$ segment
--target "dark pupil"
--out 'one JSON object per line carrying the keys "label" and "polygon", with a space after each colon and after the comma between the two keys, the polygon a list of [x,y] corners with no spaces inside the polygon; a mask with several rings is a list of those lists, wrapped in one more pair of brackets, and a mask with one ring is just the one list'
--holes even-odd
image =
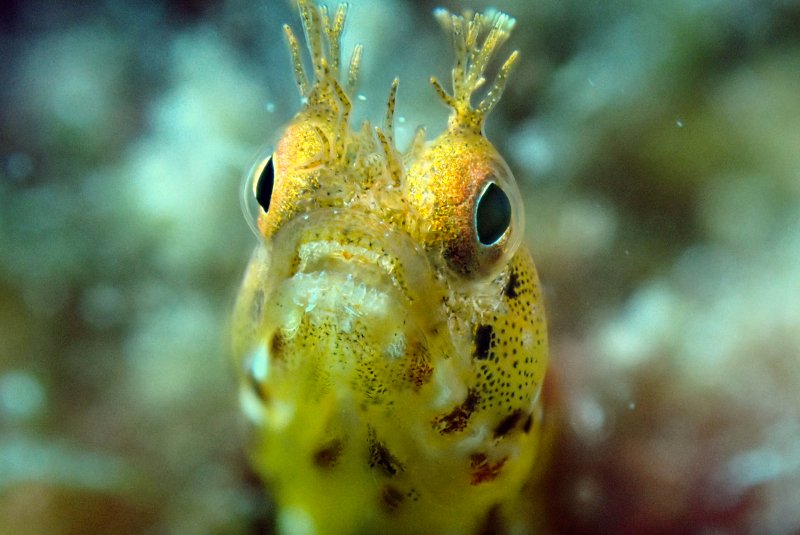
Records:
{"label": "dark pupil", "polygon": [[274,170],[272,158],[269,159],[257,180],[255,192],[257,201],[266,213],[269,209],[269,207],[274,185]]}
{"label": "dark pupil", "polygon": [[490,245],[496,242],[504,233],[510,224],[511,218],[511,208],[509,199],[502,189],[494,183],[490,183],[486,190],[478,201],[475,218],[475,225],[478,238],[483,245]]}

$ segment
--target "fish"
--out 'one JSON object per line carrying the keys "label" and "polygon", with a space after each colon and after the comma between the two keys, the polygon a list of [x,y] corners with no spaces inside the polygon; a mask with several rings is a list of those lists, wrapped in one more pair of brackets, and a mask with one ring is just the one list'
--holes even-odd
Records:
{"label": "fish", "polygon": [[240,404],[248,430],[247,449],[251,465],[275,498],[275,529],[283,535],[525,533],[533,525],[523,489],[544,459],[542,386],[548,361],[547,325],[541,288],[534,262],[524,242],[524,203],[511,169],[484,132],[485,121],[499,101],[519,53],[511,52],[487,87],[486,72],[516,23],[512,17],[496,10],[458,15],[439,8],[433,13],[455,47],[450,91],[433,76],[431,94],[450,109],[446,129],[431,140],[422,126],[405,149],[398,149],[393,126],[399,79],[391,84],[381,125],[365,121],[354,128],[351,117],[363,48],[357,45],[346,62],[340,47],[348,9],[344,4],[330,11],[307,0],[298,1],[311,68],[305,68],[300,41],[289,25],[283,26],[301,99],[300,111],[281,129],[276,145],[258,156],[246,175],[241,204],[259,242],[247,266],[232,316],[232,342]]}

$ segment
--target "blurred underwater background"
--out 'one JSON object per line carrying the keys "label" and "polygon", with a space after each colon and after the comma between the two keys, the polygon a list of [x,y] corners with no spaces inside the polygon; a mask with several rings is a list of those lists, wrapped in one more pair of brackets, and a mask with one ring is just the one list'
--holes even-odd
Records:
{"label": "blurred underwater background", "polygon": [[[430,74],[446,79],[451,61],[450,43],[430,15],[435,7],[483,9],[491,5],[517,17],[516,30],[505,50],[519,49],[523,55],[486,130],[510,164],[525,196],[528,241],[544,284],[551,334],[550,400],[559,423],[553,460],[543,476],[548,533],[800,533],[800,151],[800,1],[794,0],[534,0],[353,0],[344,50],[365,44],[356,118],[380,119],[393,76],[400,75],[397,128],[401,147],[420,123],[434,136],[444,127],[447,113],[428,82]],[[54,1],[8,2],[0,17],[0,450],[0,533],[31,534],[123,533],[269,533],[269,506],[247,470],[226,330],[238,282],[255,241],[239,209],[240,182],[257,151],[300,106],[281,24],[301,25],[290,0]]]}

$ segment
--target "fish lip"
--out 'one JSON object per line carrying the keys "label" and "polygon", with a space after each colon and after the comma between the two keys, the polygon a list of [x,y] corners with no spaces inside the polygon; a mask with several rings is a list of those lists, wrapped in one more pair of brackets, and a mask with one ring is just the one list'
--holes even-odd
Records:
{"label": "fish lip", "polygon": [[333,238],[326,240],[313,240],[298,244],[296,261],[297,269],[290,276],[294,277],[300,274],[336,274],[355,279],[367,286],[386,291],[391,288],[397,289],[400,294],[405,296],[392,260],[368,248],[360,246],[343,244]]}
{"label": "fish lip", "polygon": [[271,289],[266,297],[297,277],[317,273],[328,276],[332,282],[351,276],[356,282],[385,294],[398,305],[406,309],[406,317],[422,328],[434,329],[447,320],[438,304],[443,298],[443,292],[426,251],[402,228],[385,222],[378,213],[352,207],[348,208],[319,208],[298,214],[279,228],[269,240],[264,242],[269,260],[267,276]]}

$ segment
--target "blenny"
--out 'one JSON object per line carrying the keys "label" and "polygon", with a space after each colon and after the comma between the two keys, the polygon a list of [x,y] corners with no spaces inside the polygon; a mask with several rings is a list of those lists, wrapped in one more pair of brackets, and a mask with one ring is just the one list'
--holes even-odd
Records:
{"label": "blenny", "polygon": [[434,14],[455,44],[451,93],[431,77],[435,92],[451,111],[446,131],[429,142],[420,127],[406,151],[396,148],[393,126],[398,81],[391,85],[383,123],[351,128],[351,114],[362,49],[356,46],[348,64],[342,64],[340,48],[347,9],[343,4],[331,13],[307,0],[298,1],[313,69],[306,71],[296,33],[284,26],[303,107],[283,129],[273,150],[259,158],[249,171],[242,201],[260,240],[248,266],[234,312],[233,341],[242,408],[250,424],[249,458],[276,498],[278,532],[287,535],[334,534],[464,534],[526,530],[531,525],[521,489],[542,453],[542,412],[540,393],[547,363],[546,323],[537,272],[523,241],[523,206],[517,184],[506,162],[483,134],[484,121],[499,100],[518,54],[513,52],[478,99],[487,66],[514,26],[514,19],[497,11],[459,16],[440,9]]}

